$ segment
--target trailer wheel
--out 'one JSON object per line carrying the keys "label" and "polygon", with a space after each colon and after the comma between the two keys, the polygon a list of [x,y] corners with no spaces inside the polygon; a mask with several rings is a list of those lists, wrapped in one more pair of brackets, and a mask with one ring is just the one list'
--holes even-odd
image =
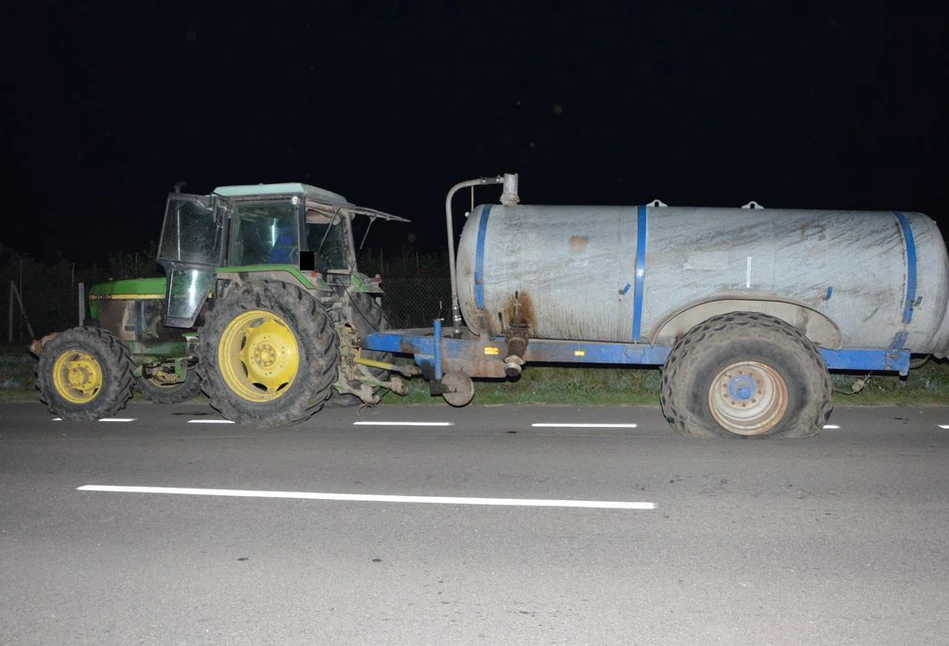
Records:
{"label": "trailer wheel", "polygon": [[475,392],[474,384],[470,376],[460,370],[456,370],[445,374],[442,379],[442,385],[450,389],[450,392],[444,392],[443,397],[448,404],[455,407],[462,407],[471,402],[474,396]]}
{"label": "trailer wheel", "polygon": [[299,287],[276,281],[261,280],[242,284],[227,292],[208,315],[200,336],[197,371],[203,389],[210,399],[210,403],[228,419],[243,425],[272,427],[305,420],[322,408],[336,379],[339,356],[336,335],[328,318],[315,299]]}
{"label": "trailer wheel", "polygon": [[193,366],[188,369],[185,381],[169,384],[153,378],[139,377],[135,379],[135,385],[145,398],[156,404],[167,405],[182,403],[188,401],[201,393],[200,381]]}
{"label": "trailer wheel", "polygon": [[816,347],[801,332],[779,319],[761,313],[739,312],[714,317],[694,327],[675,344],[663,369],[660,402],[665,417],[675,430],[686,435],[702,436],[803,438],[818,434],[829,417],[833,406],[833,391],[829,373]]}
{"label": "trailer wheel", "polygon": [[132,371],[133,367],[128,350],[116,337],[103,329],[91,327],[77,327],[58,334],[46,343],[39,357],[36,386],[40,392],[40,400],[46,404],[49,411],[65,420],[94,420],[113,415],[125,406],[130,397],[133,383]]}

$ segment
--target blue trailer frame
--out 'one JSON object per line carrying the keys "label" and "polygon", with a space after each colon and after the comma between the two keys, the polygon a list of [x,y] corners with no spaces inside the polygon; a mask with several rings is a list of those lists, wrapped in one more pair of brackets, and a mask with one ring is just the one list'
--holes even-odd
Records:
{"label": "blue trailer frame", "polygon": [[[411,355],[425,377],[438,384],[447,372],[459,370],[474,378],[503,378],[507,340],[503,337],[478,337],[471,335],[459,337],[444,334],[441,320],[435,320],[433,327],[386,331],[368,335],[363,344],[363,349],[395,354]],[[531,338],[522,359],[524,363],[663,366],[672,348],[668,346],[637,343],[595,342],[554,340]],[[905,349],[874,350],[860,349],[847,349],[835,350],[818,348],[828,369],[838,371],[897,372],[904,377],[909,372],[911,352]]]}

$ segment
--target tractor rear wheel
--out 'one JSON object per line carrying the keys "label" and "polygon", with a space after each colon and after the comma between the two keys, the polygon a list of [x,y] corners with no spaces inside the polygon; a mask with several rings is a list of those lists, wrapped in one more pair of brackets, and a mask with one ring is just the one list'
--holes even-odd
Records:
{"label": "tractor rear wheel", "polygon": [[339,357],[336,335],[329,319],[316,300],[299,287],[278,281],[260,280],[235,286],[216,302],[200,333],[197,370],[202,388],[209,397],[211,405],[228,419],[243,425],[273,427],[305,420],[322,408],[336,380]]}
{"label": "tractor rear wheel", "polygon": [[39,357],[36,386],[40,392],[40,400],[46,404],[49,411],[65,420],[95,420],[111,416],[124,407],[131,396],[133,365],[128,351],[120,340],[105,330],[93,327],[77,327],[58,334],[46,343]]}

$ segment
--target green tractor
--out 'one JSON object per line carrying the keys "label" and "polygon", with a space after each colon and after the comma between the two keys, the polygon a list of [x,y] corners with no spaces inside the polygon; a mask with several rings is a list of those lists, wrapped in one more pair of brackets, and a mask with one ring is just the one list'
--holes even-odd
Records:
{"label": "green tractor", "polygon": [[82,326],[45,337],[31,346],[38,358],[37,387],[49,411],[65,420],[92,420],[110,416],[125,406],[135,387],[155,403],[182,403],[203,390],[224,417],[237,423],[259,426],[276,426],[304,420],[328,404],[377,404],[383,389],[406,393],[406,382],[392,371],[410,376],[414,369],[388,363],[388,356],[359,349],[365,335],[386,328],[379,281],[356,271],[356,239],[361,245],[375,219],[409,222],[402,218],[351,204],[338,194],[300,183],[219,187],[211,195],[169,194],[158,257],[167,277],[116,281],[93,286],[89,294],[89,320]]}

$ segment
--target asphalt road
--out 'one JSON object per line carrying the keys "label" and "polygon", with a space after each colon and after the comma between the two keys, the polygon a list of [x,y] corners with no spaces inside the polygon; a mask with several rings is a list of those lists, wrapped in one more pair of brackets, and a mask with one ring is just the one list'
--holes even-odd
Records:
{"label": "asphalt road", "polygon": [[[326,411],[304,425],[270,432],[205,422],[221,419],[206,405],[130,405],[122,414],[133,421],[72,424],[54,421],[39,405],[0,404],[0,644],[949,644],[949,408],[838,408],[830,422],[840,427],[806,441],[702,441],[675,436],[655,408],[493,407],[390,407]],[[559,428],[531,426],[538,423],[637,424],[630,427]],[[156,492],[78,490],[87,487],[160,487]],[[603,509],[601,503],[649,503]],[[406,421],[452,425],[407,426]]]}

